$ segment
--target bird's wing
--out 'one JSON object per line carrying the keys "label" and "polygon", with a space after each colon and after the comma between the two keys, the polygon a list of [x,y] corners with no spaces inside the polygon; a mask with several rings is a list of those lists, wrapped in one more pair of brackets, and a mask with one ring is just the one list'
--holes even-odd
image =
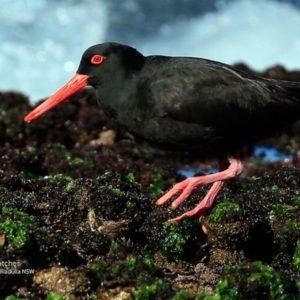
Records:
{"label": "bird's wing", "polygon": [[165,63],[163,68],[159,68],[151,75],[151,97],[148,97],[156,104],[151,106],[156,108],[153,112],[157,117],[167,117],[179,122],[199,124],[203,126],[212,126],[222,127],[226,122],[228,129],[237,124],[246,125],[247,122],[251,122],[252,118],[255,114],[259,115],[258,118],[262,119],[264,114],[273,112],[274,107],[277,115],[279,108],[291,104],[284,88],[275,84],[271,81],[257,76],[253,74],[241,71],[224,64],[212,61],[200,59],[174,58],[169,63]]}
{"label": "bird's wing", "polygon": [[151,98],[155,103],[156,110],[152,112],[159,117],[169,117],[176,121],[206,125],[215,124],[217,119],[232,119],[236,115],[245,111],[250,111],[257,110],[272,101],[267,86],[261,83],[262,79],[254,75],[242,72],[231,67],[220,63],[203,60],[202,61],[189,59],[182,62],[179,60],[163,69],[159,69],[151,76]]}

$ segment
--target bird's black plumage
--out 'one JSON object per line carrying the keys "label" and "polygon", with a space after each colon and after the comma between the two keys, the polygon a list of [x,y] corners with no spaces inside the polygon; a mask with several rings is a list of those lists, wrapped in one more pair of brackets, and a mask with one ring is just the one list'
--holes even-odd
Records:
{"label": "bird's black plumage", "polygon": [[[241,71],[223,63],[197,58],[154,56],[145,57],[137,51],[131,47],[113,43],[108,43],[91,47],[84,54],[77,73],[90,75],[88,83],[96,88],[99,103],[103,110],[119,125],[135,135],[161,147],[173,150],[192,151],[197,151],[200,157],[216,157],[233,153],[242,145],[271,136],[284,127],[300,118],[300,87],[299,83],[266,79]],[[96,54],[102,54],[105,58],[104,62],[99,66],[90,63],[90,57]]]}

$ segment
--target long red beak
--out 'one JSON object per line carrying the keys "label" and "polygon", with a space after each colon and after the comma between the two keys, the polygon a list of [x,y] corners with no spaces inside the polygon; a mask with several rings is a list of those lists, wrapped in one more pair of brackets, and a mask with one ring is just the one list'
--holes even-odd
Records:
{"label": "long red beak", "polygon": [[27,122],[31,121],[58,104],[63,101],[69,96],[88,85],[86,80],[90,77],[87,75],[77,74],[59,90],[53,95],[46,100],[40,105],[36,108],[23,119]]}

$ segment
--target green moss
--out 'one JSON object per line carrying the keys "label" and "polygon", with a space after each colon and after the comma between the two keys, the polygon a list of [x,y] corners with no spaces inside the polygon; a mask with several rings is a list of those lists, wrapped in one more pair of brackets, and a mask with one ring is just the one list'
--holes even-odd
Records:
{"label": "green moss", "polygon": [[61,153],[60,157],[68,161],[69,165],[79,165],[83,163],[84,163],[84,159],[81,158],[73,155],[71,152],[69,152],[65,146],[59,143],[55,143],[57,144],[54,144],[55,148],[61,152]]}
{"label": "green moss", "polygon": [[91,160],[86,160],[86,166],[90,169],[96,168],[95,167],[94,162]]}
{"label": "green moss", "polygon": [[2,210],[2,214],[6,217],[5,221],[0,223],[0,230],[4,232],[7,238],[16,248],[20,248],[27,244],[29,244],[30,240],[30,229],[34,222],[32,219],[22,212],[16,210],[12,208],[4,207]]}
{"label": "green moss", "polygon": [[55,174],[57,175],[49,176],[48,177],[49,181],[52,183],[58,182],[64,180],[69,181],[69,182],[73,180],[71,177],[63,175],[64,174]]}
{"label": "green moss", "polygon": [[300,294],[300,281],[297,281],[296,284],[296,286]]}
{"label": "green moss", "polygon": [[26,300],[29,298],[22,298],[12,295],[10,295],[6,297],[5,300]]}
{"label": "green moss", "polygon": [[164,291],[169,289],[169,283],[162,279],[157,279],[155,282],[150,285],[145,284],[141,284],[133,294],[133,299],[136,300],[141,300],[160,299],[164,299],[163,297],[159,297],[159,294],[164,294]]}
{"label": "green moss", "polygon": [[81,158],[79,157],[75,157],[68,160],[70,160],[70,165],[78,165],[83,163],[85,161]]}
{"label": "green moss", "polygon": [[25,200],[28,201],[32,201],[35,197],[34,193],[30,193],[26,195]]}
{"label": "green moss", "polygon": [[282,204],[278,203],[280,204],[277,204],[273,205],[271,210],[270,213],[271,216],[279,215],[280,216],[284,219],[286,219],[291,211],[294,209],[293,206]]}
{"label": "green moss", "polygon": [[271,188],[272,191],[279,195],[282,194],[284,194],[286,192],[280,188],[276,185],[273,185]]}
{"label": "green moss", "polygon": [[299,271],[300,269],[300,240],[298,240],[297,243],[297,245],[294,253],[292,265],[292,269],[297,270]]}
{"label": "green moss", "polygon": [[72,159],[72,153],[67,151],[64,153],[64,158],[67,160],[71,161]]}
{"label": "green moss", "polygon": [[146,143],[145,143],[140,147],[139,151],[140,153],[145,155],[149,154],[150,150],[149,152],[149,145]]}
{"label": "green moss", "polygon": [[231,300],[254,299],[290,300],[294,300],[299,299],[299,284],[296,282],[285,277],[271,267],[264,265],[262,262],[258,261],[251,264],[240,264],[228,266],[225,269],[224,273],[219,280],[216,286],[216,291],[214,295],[207,293],[200,293],[196,299],[203,300]]}
{"label": "green moss", "polygon": [[285,190],[283,189],[282,189],[276,185],[272,185],[274,186],[267,186],[263,188],[262,189],[263,192],[270,192],[274,193],[278,195],[283,195],[285,194]]}
{"label": "green moss", "polygon": [[131,173],[127,174],[125,177],[127,180],[128,181],[131,183],[134,183],[135,182],[135,178],[133,174]]}
{"label": "green moss", "polygon": [[108,178],[111,173],[110,171],[105,171],[104,173],[96,178],[98,182],[104,181],[108,179]]}
{"label": "green moss", "polygon": [[69,181],[66,186],[66,190],[69,191],[75,186],[75,180],[71,180],[73,181]]}
{"label": "green moss", "polygon": [[186,239],[186,236],[183,235],[182,227],[178,224],[177,223],[165,222],[164,224],[164,228],[169,232],[168,234],[163,241],[160,248],[163,255],[168,256],[173,255],[177,255],[183,252]]}
{"label": "green moss", "polygon": [[287,225],[290,229],[299,231],[300,229],[300,223],[292,219],[287,219],[286,222]]}
{"label": "green moss", "polygon": [[269,289],[271,299],[293,299],[292,297],[287,295],[286,289],[289,289],[291,282],[289,282],[289,280],[284,278],[277,272],[271,267],[266,266],[262,262],[258,261],[259,262],[254,262],[253,265],[258,268],[258,272],[253,273],[249,276],[248,281],[251,282],[255,282],[266,285]]}
{"label": "green moss", "polygon": [[294,185],[296,186],[297,184],[297,178],[296,177],[291,175],[292,176],[289,176],[287,180],[289,184]]}
{"label": "green moss", "polygon": [[105,261],[103,260],[99,260],[98,262],[93,264],[91,268],[92,273],[93,273],[98,280],[100,280],[102,278],[103,274],[103,268],[105,264]]}
{"label": "green moss", "polygon": [[[173,300],[186,300],[193,299],[190,297],[192,297],[191,293],[189,291],[185,290],[181,290],[180,292],[176,293],[172,299]],[[194,297],[193,298],[194,300]]]}
{"label": "green moss", "polygon": [[117,278],[121,276],[125,279],[125,278],[129,280],[133,280],[139,283],[144,283],[146,279],[147,283],[148,282],[149,274],[154,274],[157,270],[155,267],[153,256],[154,255],[150,256],[150,253],[145,253],[142,255],[132,256],[128,257],[124,260],[114,260],[119,256],[124,257],[124,246],[115,244],[111,248],[109,254],[113,255],[113,258],[109,258],[109,262],[113,260],[117,261],[113,265],[108,264],[105,275],[110,274],[109,277],[113,276]]}
{"label": "green moss", "polygon": [[67,150],[66,146],[60,143],[54,143],[53,146],[58,150],[64,151],[67,152]]}
{"label": "green moss", "polygon": [[248,177],[246,181],[241,181],[240,184],[243,191],[243,193],[248,194],[252,191],[251,190],[252,183],[254,183],[260,180],[261,178],[262,177],[252,176],[250,177]]}
{"label": "green moss", "polygon": [[249,182],[255,182],[260,180],[262,178],[257,176],[256,176],[252,176],[247,178]]}
{"label": "green moss", "polygon": [[151,272],[155,270],[155,262],[153,254],[151,252],[147,252],[143,254],[143,263],[148,267]]}
{"label": "green moss", "polygon": [[227,279],[220,279],[217,284],[216,287],[216,291],[214,295],[208,294],[210,293],[204,292],[200,293],[197,297],[197,300],[245,300],[229,282]]}
{"label": "green moss", "polygon": [[163,255],[169,258],[173,259],[177,259],[180,255],[184,253],[187,243],[192,240],[196,237],[199,230],[199,225],[198,220],[194,220],[186,219],[181,224],[169,222],[165,222],[163,225],[167,233],[160,245],[160,250]]}
{"label": "green moss", "polygon": [[121,246],[117,243],[112,243],[109,250],[108,254],[113,255],[111,254],[116,254],[118,251],[120,247]]}
{"label": "green moss", "polygon": [[126,272],[130,272],[129,273],[134,271],[137,265],[137,259],[134,257],[132,257],[127,260],[121,261],[117,263],[117,264],[113,266],[112,271],[115,275],[120,275],[125,268]]}
{"label": "green moss", "polygon": [[153,173],[153,177],[149,185],[148,190],[152,196],[157,196],[163,192],[163,179],[162,172],[157,169],[153,169],[152,171]]}
{"label": "green moss", "polygon": [[279,219],[283,220],[288,228],[294,230],[300,230],[300,223],[293,219],[292,214],[294,213],[295,207],[291,205],[281,204],[275,204],[277,205],[273,205],[271,210],[269,214],[269,218],[272,219]]}
{"label": "green moss", "polygon": [[300,197],[298,196],[293,196],[292,199],[292,205],[295,206],[300,206]]}
{"label": "green moss", "polygon": [[135,209],[136,205],[136,203],[132,202],[128,201],[130,202],[127,202],[126,207],[128,210],[129,211],[133,211]]}
{"label": "green moss", "polygon": [[279,244],[279,251],[281,252],[286,251],[287,245],[287,238],[283,233],[279,233],[281,234],[278,234],[277,239],[279,240],[275,241]]}
{"label": "green moss", "polygon": [[124,177],[120,175],[122,174],[117,173],[113,173],[113,175],[110,171],[106,171],[101,175],[96,178],[96,179],[100,184],[99,189],[102,190],[107,190],[112,192],[116,195],[120,197],[122,197],[126,196],[126,193],[119,188],[116,187],[111,184],[108,184],[108,180],[111,179],[118,182],[119,180],[119,182],[123,179],[124,181]]}
{"label": "green moss", "polygon": [[235,211],[237,212],[241,210],[240,209],[239,205],[234,203],[227,200],[225,200],[218,204],[213,212],[209,215],[209,219],[214,222],[219,223],[221,223],[223,219],[224,216],[228,213]]}
{"label": "green moss", "polygon": [[49,293],[45,299],[46,300],[62,300],[66,299],[62,296],[51,292],[50,295]]}
{"label": "green moss", "polygon": [[125,192],[124,192],[118,188],[113,187],[112,185],[108,185],[106,188],[111,191],[115,194],[119,196],[124,196],[126,195]]}

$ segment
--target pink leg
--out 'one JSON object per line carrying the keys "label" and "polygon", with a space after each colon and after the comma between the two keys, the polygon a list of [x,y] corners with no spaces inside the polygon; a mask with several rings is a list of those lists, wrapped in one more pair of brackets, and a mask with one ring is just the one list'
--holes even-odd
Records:
{"label": "pink leg", "polygon": [[239,160],[231,158],[228,160],[227,158],[218,161],[219,163],[219,168],[220,172],[204,176],[194,177],[189,178],[177,184],[167,193],[159,199],[156,203],[157,205],[161,205],[166,202],[172,197],[180,191],[182,192],[180,196],[172,202],[171,209],[176,209],[192,192],[196,187],[202,186],[207,184],[214,183],[213,185],[203,200],[193,209],[187,212],[176,218],[169,220],[175,222],[181,222],[184,218],[188,217],[192,217],[196,215],[200,217],[204,216],[213,204],[215,198],[223,186],[226,181],[236,177],[242,173],[244,168],[242,162]]}

